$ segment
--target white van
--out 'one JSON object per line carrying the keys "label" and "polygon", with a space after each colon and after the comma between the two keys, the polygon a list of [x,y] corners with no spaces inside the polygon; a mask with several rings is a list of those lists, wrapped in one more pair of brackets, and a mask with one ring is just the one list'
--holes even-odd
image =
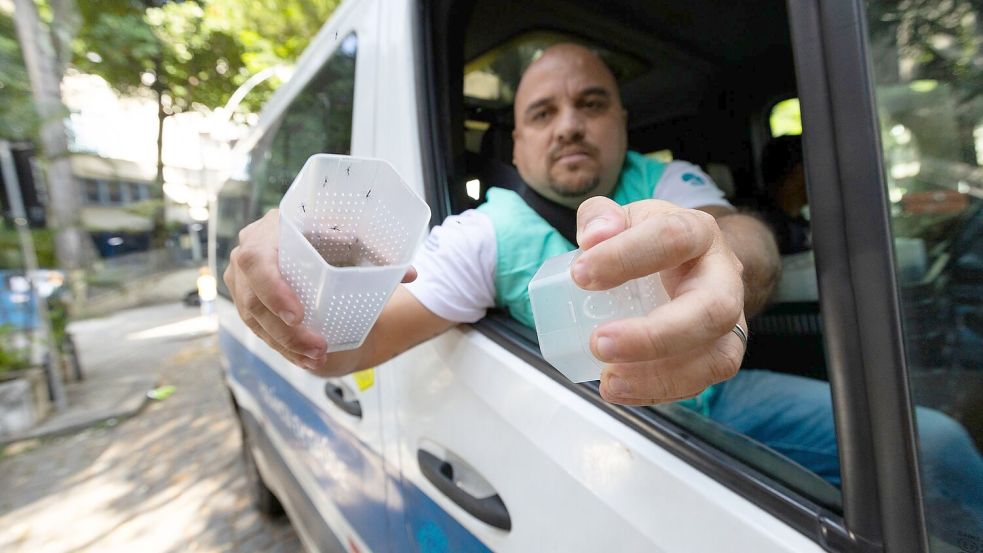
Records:
{"label": "white van", "polygon": [[668,552],[983,551],[983,537],[971,526],[947,528],[944,516],[925,507],[937,479],[919,478],[921,448],[946,447],[915,439],[924,412],[945,413],[983,444],[983,101],[983,15],[977,2],[953,0],[945,10],[927,2],[817,0],[732,2],[717,0],[351,0],[339,7],[303,55],[291,80],[274,94],[250,137],[236,146],[237,165],[219,195],[211,230],[214,274],[222,275],[241,228],[275,206],[307,158],[318,151],[386,159],[431,207],[434,223],[478,204],[489,186],[511,170],[511,100],[522,69],[541,49],[571,39],[598,49],[617,75],[629,114],[629,148],[663,159],[682,159],[701,165],[737,205],[760,207],[773,200],[763,179],[762,152],[778,135],[804,133],[811,251],[787,256],[781,296],[752,322],[746,370],[769,370],[830,383],[829,420],[835,417],[840,479],[831,481],[733,428],[677,405],[630,409],[603,402],[594,384],[571,384],[541,358],[534,333],[498,312],[473,325],[462,325],[378,367],[342,378],[321,379],[287,362],[248,330],[223,289],[217,302],[224,367],[243,430],[243,449],[258,507],[269,514],[284,508],[309,551],[664,551]]}

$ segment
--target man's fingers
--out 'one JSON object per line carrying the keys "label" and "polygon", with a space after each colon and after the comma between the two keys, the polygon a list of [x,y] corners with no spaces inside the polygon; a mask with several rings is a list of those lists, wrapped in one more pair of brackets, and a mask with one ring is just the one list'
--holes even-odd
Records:
{"label": "man's fingers", "polygon": [[716,226],[710,215],[696,210],[672,209],[639,220],[632,214],[631,226],[613,237],[598,243],[578,257],[572,268],[573,280],[582,288],[590,290],[604,290],[620,285],[629,280],[645,276],[678,266],[707,252],[714,242]]}
{"label": "man's fingers", "polygon": [[628,226],[625,209],[609,198],[597,196],[584,201],[579,207],[577,213],[577,241],[580,248],[585,251],[621,232]]}
{"label": "man's fingers", "polygon": [[268,311],[255,317],[264,329],[283,349],[300,354],[312,359],[322,358],[326,352],[326,343],[324,338],[301,325],[293,326],[288,326],[277,316]]}
{"label": "man's fingers", "polygon": [[311,371],[317,371],[320,367],[320,360],[315,360],[289,350],[285,349],[264,330],[254,319],[250,327],[257,336],[273,349],[296,365]]}
{"label": "man's fingers", "polygon": [[403,277],[401,283],[409,283],[415,281],[418,275],[417,271],[414,266],[410,266]]}
{"label": "man's fingers", "polygon": [[743,301],[743,285],[739,278],[724,267],[704,267],[681,286],[679,294],[671,301],[657,308],[646,316],[616,320],[603,324],[592,333],[590,347],[596,357],[606,363],[622,363],[653,359],[661,359],[691,351],[712,342],[729,331],[742,319]]}
{"label": "man's fingers", "polygon": [[684,399],[698,395],[709,386],[733,377],[737,372],[743,359],[744,349],[742,341],[733,333],[729,332],[715,341],[711,346],[697,355],[689,355],[649,362],[608,365],[601,374],[601,395],[606,401],[626,405],[651,405]]}
{"label": "man's fingers", "polygon": [[[252,291],[241,290],[237,299],[237,306],[240,302],[244,306],[250,320],[254,320],[262,329],[265,335],[269,337],[275,344],[275,348],[281,351],[288,351],[300,354],[313,359],[322,357],[326,350],[326,343],[322,337],[300,325],[294,326],[289,326],[279,317],[268,310],[262,302]],[[244,321],[247,316],[243,316]]]}
{"label": "man's fingers", "polygon": [[252,291],[266,309],[275,314],[286,324],[292,326],[300,323],[303,318],[303,307],[294,292],[282,277],[278,264],[278,252],[274,244],[278,244],[278,220],[268,215],[240,232],[240,244],[235,260],[239,273],[235,278],[237,284],[247,287]]}

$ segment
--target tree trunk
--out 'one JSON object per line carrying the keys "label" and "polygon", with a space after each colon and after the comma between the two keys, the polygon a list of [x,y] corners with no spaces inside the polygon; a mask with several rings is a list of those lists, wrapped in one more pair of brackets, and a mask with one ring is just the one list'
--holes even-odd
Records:
{"label": "tree trunk", "polygon": [[88,236],[82,231],[80,222],[81,195],[72,170],[64,121],[65,111],[60,99],[60,79],[57,62],[50,38],[42,26],[34,0],[15,0],[15,23],[35,101],[35,106],[41,121],[40,140],[50,201],[48,207],[48,226],[55,231],[55,247],[59,267],[66,271],[71,282],[76,300],[81,301],[84,297],[84,281],[81,272],[87,260],[86,255],[91,249]]}
{"label": "tree trunk", "polygon": [[164,122],[168,115],[164,109],[163,98],[165,87],[161,79],[162,70],[160,66],[160,60],[155,60],[155,80],[153,87],[157,101],[158,113],[157,140],[156,144],[157,162],[155,184],[161,195],[161,205],[154,211],[152,233],[152,247],[159,250],[164,248],[167,236],[166,227],[166,195],[163,190],[164,178],[164,164],[162,159]]}

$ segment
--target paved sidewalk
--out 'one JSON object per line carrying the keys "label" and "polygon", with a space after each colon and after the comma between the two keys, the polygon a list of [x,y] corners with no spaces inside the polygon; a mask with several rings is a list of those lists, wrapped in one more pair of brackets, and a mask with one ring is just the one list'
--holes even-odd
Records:
{"label": "paved sidewalk", "polygon": [[[99,424],[71,434],[19,442],[6,447],[0,465],[0,551],[22,552],[158,552],[213,551],[258,552],[301,551],[300,543],[286,519],[269,521],[252,509],[241,459],[239,429],[220,374],[215,337],[197,316],[197,309],[173,305],[126,311],[104,319],[86,321],[75,330],[88,382],[132,382],[133,392],[146,398],[143,384],[137,391],[137,378],[150,377],[156,384],[175,386],[174,394],[164,400],[150,400],[130,419],[110,418]],[[89,405],[101,403],[93,395]]]}
{"label": "paved sidewalk", "polygon": [[82,381],[65,384],[67,408],[64,412],[52,413],[39,425],[20,433],[0,437],[1,444],[68,433],[114,419],[118,420],[132,416],[140,411],[148,399],[146,393],[156,386],[161,358],[173,349],[173,341],[191,339],[213,333],[215,329],[214,322],[198,317],[198,309],[173,303],[164,305],[121,311],[108,317],[77,322],[70,326],[79,354],[84,377]]}

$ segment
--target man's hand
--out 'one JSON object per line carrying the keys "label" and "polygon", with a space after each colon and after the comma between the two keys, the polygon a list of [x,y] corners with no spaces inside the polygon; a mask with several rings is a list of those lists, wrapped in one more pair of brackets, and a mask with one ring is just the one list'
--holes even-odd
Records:
{"label": "man's hand", "polygon": [[659,272],[671,300],[646,316],[609,322],[596,329],[591,337],[591,350],[606,366],[601,375],[601,394],[606,401],[630,405],[648,405],[693,397],[710,385],[728,379],[737,373],[744,355],[743,342],[732,330],[736,323],[747,329],[743,311],[744,305],[743,267],[725,240],[713,216],[703,211],[679,208],[665,201],[647,200],[621,206],[603,196],[584,201],[578,211],[578,243],[584,252],[571,269],[574,281],[585,290],[602,290],[612,288],[632,279]]}
{"label": "man's hand", "polygon": [[[248,327],[275,350],[295,364],[313,371],[322,370],[327,357],[325,340],[319,335],[300,325],[304,317],[304,309],[296,295],[280,274],[278,263],[278,235],[279,213],[277,209],[271,209],[264,217],[242,229],[239,234],[239,245],[230,253],[230,262],[224,274],[224,278],[240,316]],[[409,282],[416,278],[416,271],[411,268],[404,278],[404,282]]]}

